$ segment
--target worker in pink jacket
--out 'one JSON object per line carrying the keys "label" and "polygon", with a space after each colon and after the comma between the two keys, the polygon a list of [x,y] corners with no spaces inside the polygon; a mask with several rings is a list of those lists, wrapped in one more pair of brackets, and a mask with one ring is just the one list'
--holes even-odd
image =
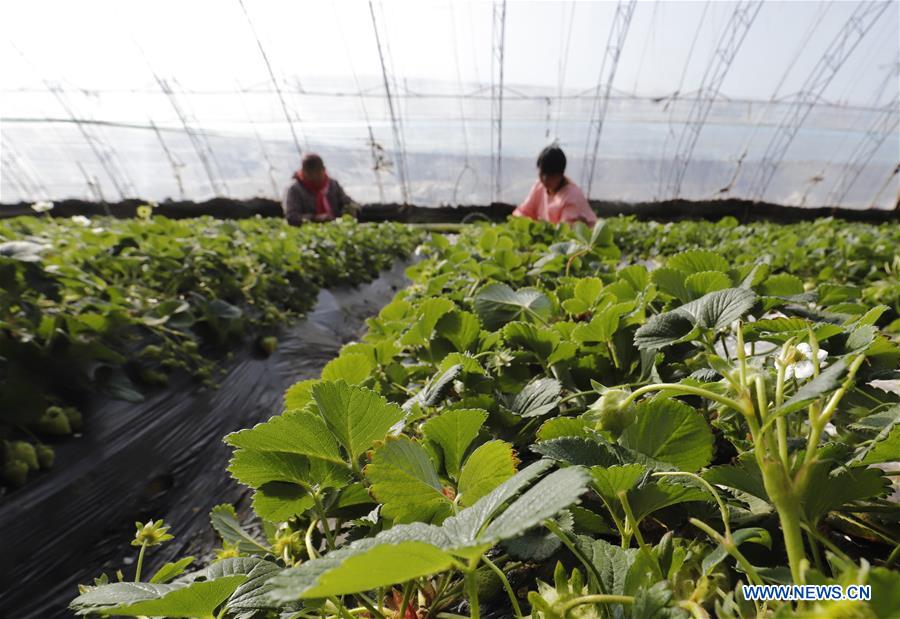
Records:
{"label": "worker in pink jacket", "polygon": [[558,146],[552,145],[542,150],[537,160],[539,179],[533,186],[525,201],[515,209],[512,216],[522,216],[557,224],[561,222],[572,223],[580,221],[592,227],[596,223],[597,219],[581,189],[565,176],[566,156]]}

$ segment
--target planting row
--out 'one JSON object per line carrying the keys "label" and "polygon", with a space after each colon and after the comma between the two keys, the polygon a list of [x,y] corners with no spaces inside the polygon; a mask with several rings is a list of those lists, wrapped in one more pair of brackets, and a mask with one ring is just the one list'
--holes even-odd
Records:
{"label": "planting row", "polygon": [[[428,258],[408,270],[413,283],[371,320],[364,341],[347,345],[317,379],[298,383],[286,393],[283,414],[224,438],[234,449],[229,475],[253,490],[253,504],[263,535],[244,527],[228,504],[214,508],[210,521],[223,540],[215,561],[197,570],[191,556],[146,575],[140,568],[113,582],[105,575],[83,589],[71,608],[84,614],[265,618],[289,617],[680,617],[821,616],[820,612],[841,612],[843,602],[797,604],[746,600],[740,584],[864,584],[872,586],[872,601],[854,603],[848,610],[876,617],[896,616],[898,513],[880,465],[900,453],[898,397],[871,384],[897,378],[900,349],[878,326],[888,307],[828,299],[827,288],[748,255],[744,261],[697,249],[657,258],[659,268],[625,264],[608,226],[560,228],[519,219],[502,226],[467,228],[454,240],[435,236],[426,247]],[[164,523],[139,524],[134,543],[142,556],[169,536]]]}
{"label": "planting row", "polygon": [[31,471],[51,465],[54,451],[42,442],[82,430],[83,419],[77,407],[94,391],[136,402],[149,387],[166,384],[172,371],[186,372],[209,382],[215,359],[247,335],[253,335],[262,354],[277,347],[276,327],[313,307],[320,287],[365,282],[416,246],[418,234],[405,227],[391,224],[376,226],[340,221],[328,226],[289,227],[280,221],[258,219],[226,222],[205,218],[189,220],[58,219],[23,217],[0,222],[0,440],[3,485],[20,486]]}

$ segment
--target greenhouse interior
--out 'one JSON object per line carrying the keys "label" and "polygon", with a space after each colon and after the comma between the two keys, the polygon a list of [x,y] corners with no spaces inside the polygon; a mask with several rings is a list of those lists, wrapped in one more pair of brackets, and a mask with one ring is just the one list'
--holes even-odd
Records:
{"label": "greenhouse interior", "polygon": [[494,0],[210,0],[141,2],[34,0],[3,3],[0,118],[0,617],[181,617],[205,619],[674,619],[899,618],[900,602],[900,0]]}

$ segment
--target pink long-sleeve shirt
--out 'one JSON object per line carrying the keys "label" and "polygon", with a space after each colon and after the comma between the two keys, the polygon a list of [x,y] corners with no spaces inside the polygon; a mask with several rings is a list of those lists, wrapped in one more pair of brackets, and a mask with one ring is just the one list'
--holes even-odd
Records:
{"label": "pink long-sleeve shirt", "polygon": [[581,221],[590,226],[594,225],[597,219],[582,191],[577,185],[569,181],[561,189],[551,196],[542,185],[540,181],[536,181],[524,202],[515,209],[512,216],[522,216],[537,220],[548,221],[555,224],[560,222],[571,223]]}

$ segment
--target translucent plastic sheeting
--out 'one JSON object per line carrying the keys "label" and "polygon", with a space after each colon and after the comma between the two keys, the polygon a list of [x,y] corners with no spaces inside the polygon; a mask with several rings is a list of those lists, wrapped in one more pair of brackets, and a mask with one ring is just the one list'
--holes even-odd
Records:
{"label": "translucent plastic sheeting", "polygon": [[[503,4],[454,2],[269,2],[233,0],[183,3],[5,2],[2,92],[2,202],[74,197],[112,200],[280,196],[305,150],[322,153],[330,170],[360,202],[402,202],[404,177],[410,202],[426,205],[520,201],[535,178],[534,159],[543,146],[557,140],[569,156],[569,176],[583,183],[592,156],[597,120],[603,121],[590,193],[594,199],[636,202],[681,197],[690,199],[751,198],[790,205],[892,208],[897,201],[900,139],[898,132],[898,2],[637,2],[508,2],[501,22]],[[610,31],[633,8],[613,74]],[[762,164],[777,165],[766,183]],[[608,101],[603,80],[613,76]]]}

